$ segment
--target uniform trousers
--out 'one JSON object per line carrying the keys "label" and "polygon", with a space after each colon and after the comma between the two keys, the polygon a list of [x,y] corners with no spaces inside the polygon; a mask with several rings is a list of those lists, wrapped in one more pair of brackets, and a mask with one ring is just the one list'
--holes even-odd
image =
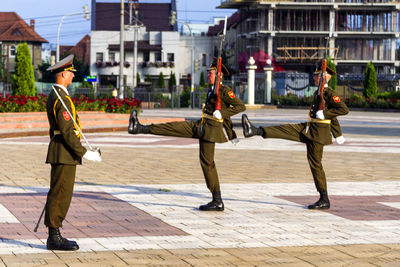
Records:
{"label": "uniform trousers", "polygon": [[51,164],[51,174],[50,189],[47,196],[45,219],[45,226],[55,228],[62,227],[62,223],[65,218],[71,203],[75,179],[76,169],[76,165]]}
{"label": "uniform trousers", "polygon": [[277,138],[295,141],[305,143],[307,148],[307,159],[313,176],[314,182],[318,192],[321,193],[327,192],[327,186],[325,173],[322,164],[323,149],[324,145],[314,141],[310,140],[305,136],[302,133],[306,126],[305,122],[298,124],[288,124],[276,126],[265,127],[261,127],[264,131],[263,138]]}
{"label": "uniform trousers", "polygon": [[174,122],[159,124],[153,124],[149,125],[149,133],[156,135],[169,136],[191,138],[195,138],[199,139],[199,155],[200,163],[205,179],[206,184],[209,190],[213,193],[220,192],[220,186],[216,166],[214,160],[215,146],[215,142],[206,141],[201,138],[201,125],[200,121],[183,121],[181,122]]}

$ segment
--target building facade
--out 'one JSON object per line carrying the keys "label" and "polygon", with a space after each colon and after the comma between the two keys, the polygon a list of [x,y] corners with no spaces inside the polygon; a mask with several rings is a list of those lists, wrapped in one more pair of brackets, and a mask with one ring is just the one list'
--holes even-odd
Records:
{"label": "building facade", "polygon": [[17,48],[20,43],[27,42],[31,54],[33,67],[34,67],[35,77],[39,77],[40,73],[37,67],[42,64],[41,51],[42,53],[41,44],[49,42],[35,32],[35,21],[31,20],[29,25],[17,14],[14,12],[0,12],[0,66],[2,74],[0,78],[6,83],[10,83],[13,72],[14,74],[15,64],[15,57],[17,52]]}
{"label": "building facade", "polygon": [[[140,77],[139,87],[146,77],[151,77],[155,82],[162,71],[165,79],[169,79],[171,72],[175,73],[177,83],[185,81],[189,75],[197,84],[200,77],[201,71],[205,71],[212,58],[213,47],[212,42],[212,37],[202,36],[186,36],[179,33],[177,27],[177,21],[171,19],[176,13],[176,2],[172,0],[171,3],[140,3],[134,4],[132,14],[138,14],[130,19],[129,15],[125,16],[124,58],[122,62],[124,66],[124,85],[129,88],[133,87],[135,74],[133,66],[134,62],[134,25],[138,25],[137,56],[137,72]],[[97,3],[93,0],[92,7],[92,23],[90,51],[90,69],[91,75],[97,75],[101,87],[119,87],[120,53],[120,3]],[[124,9],[129,13],[132,7],[127,2]]]}
{"label": "building facade", "polygon": [[[342,74],[351,73],[363,73],[368,62],[372,62],[378,73],[394,74],[400,65],[399,48],[400,12],[400,2],[391,0],[328,0],[316,1],[294,0],[289,1],[253,0],[222,0],[220,8],[237,9],[239,18],[234,27],[236,37],[232,44],[234,43],[236,50],[237,71],[239,72],[249,57],[253,56],[260,65],[268,58],[273,60],[274,64],[283,70],[292,70],[311,73],[315,68],[315,63],[327,55],[335,59],[338,73]],[[332,31],[332,37],[328,37]]]}

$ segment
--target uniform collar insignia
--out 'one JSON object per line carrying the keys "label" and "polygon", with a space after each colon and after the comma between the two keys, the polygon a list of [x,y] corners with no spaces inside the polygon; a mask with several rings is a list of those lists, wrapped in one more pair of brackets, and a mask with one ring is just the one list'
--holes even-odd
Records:
{"label": "uniform collar insignia", "polygon": [[69,95],[69,93],[67,89],[62,85],[58,84],[55,84],[55,86],[60,87],[62,89],[63,89],[64,92],[68,95]]}

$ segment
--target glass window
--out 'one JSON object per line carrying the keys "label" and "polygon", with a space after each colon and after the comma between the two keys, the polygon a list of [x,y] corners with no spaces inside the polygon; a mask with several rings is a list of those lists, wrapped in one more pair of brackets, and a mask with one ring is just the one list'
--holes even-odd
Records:
{"label": "glass window", "polygon": [[97,52],[96,55],[96,62],[103,62],[103,53],[101,52]]}
{"label": "glass window", "polygon": [[207,55],[206,54],[202,54],[202,66],[206,67],[207,65]]}
{"label": "glass window", "polygon": [[15,45],[11,45],[10,48],[10,56],[13,57],[17,54],[16,53],[17,50]]}
{"label": "glass window", "polygon": [[174,53],[167,53],[167,61],[170,62],[174,62]]}
{"label": "glass window", "polygon": [[114,62],[115,60],[115,53],[113,52],[109,52],[109,59],[107,59],[111,62]]}
{"label": "glass window", "polygon": [[156,52],[154,53],[155,57],[155,61],[158,62],[156,61],[161,61],[161,52]]}
{"label": "glass window", "polygon": [[150,60],[150,56],[148,50],[147,52],[143,52],[143,61],[145,62],[149,62]]}

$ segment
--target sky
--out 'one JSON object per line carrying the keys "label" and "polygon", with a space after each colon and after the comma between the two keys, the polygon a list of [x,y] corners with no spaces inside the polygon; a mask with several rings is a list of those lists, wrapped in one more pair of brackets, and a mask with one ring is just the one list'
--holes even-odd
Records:
{"label": "sky", "polygon": [[[29,24],[29,19],[35,19],[35,28],[36,32],[51,43],[56,44],[57,31],[60,20],[64,15],[83,12],[83,6],[88,4],[90,13],[91,7],[91,0],[0,0],[0,12],[15,12]],[[177,0],[178,17],[178,21],[185,21],[191,23],[209,23],[213,21],[213,17],[218,17],[229,16],[237,10],[217,9],[215,8],[220,5],[221,0]],[[83,14],[78,15],[68,16],[63,21],[60,32],[60,45],[74,45],[82,39],[86,34],[90,34],[90,22],[85,19]],[[170,3],[170,0],[139,0],[139,3]],[[120,3],[120,0],[97,0],[97,2],[115,2]]]}

